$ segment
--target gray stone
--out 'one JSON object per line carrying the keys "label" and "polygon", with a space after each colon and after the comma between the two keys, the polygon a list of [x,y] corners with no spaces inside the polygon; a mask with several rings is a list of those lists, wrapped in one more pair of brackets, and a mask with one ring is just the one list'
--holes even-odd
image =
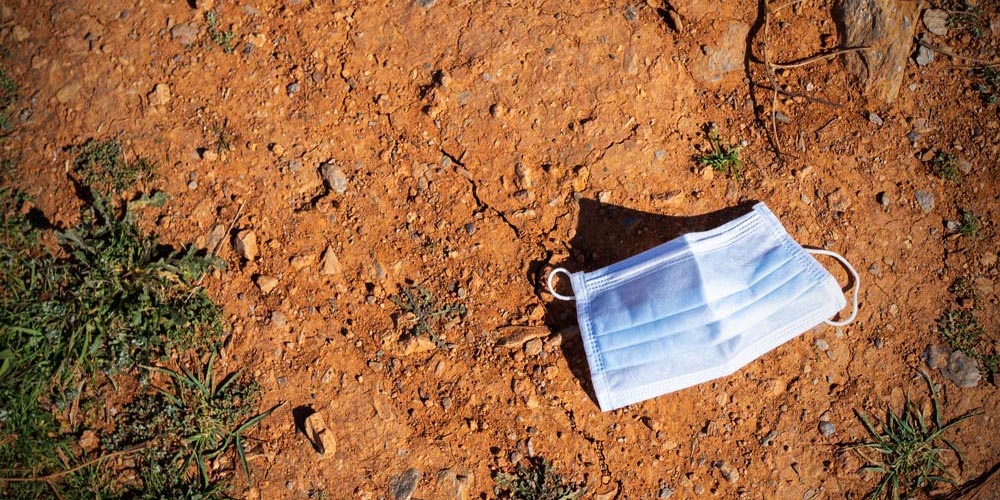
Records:
{"label": "gray stone", "polygon": [[836,432],[836,429],[834,424],[828,421],[819,421],[818,428],[821,434],[826,437],[830,436]]}
{"label": "gray stone", "polygon": [[917,190],[915,193],[915,197],[918,204],[921,210],[925,213],[929,213],[934,209],[935,205],[935,201],[934,196],[931,192],[923,190]]}
{"label": "gray stone", "polygon": [[814,340],[814,346],[822,351],[828,351],[830,346],[829,346],[828,342],[822,339],[818,338]]}
{"label": "gray stone", "polygon": [[625,8],[624,15],[625,19],[629,22],[633,23],[637,21],[638,17],[638,11],[635,5],[630,5]]}
{"label": "gray stone", "polygon": [[928,9],[924,12],[923,19],[923,23],[927,30],[934,34],[940,36],[946,36],[948,33],[948,14],[946,11],[939,9]]}
{"label": "gray stone", "polygon": [[884,123],[883,119],[877,114],[873,112],[868,112],[867,117],[870,122],[878,126],[882,126]]}
{"label": "gray stone", "polygon": [[665,485],[662,488],[661,486],[658,496],[659,499],[669,499],[674,493],[672,489],[669,486]]}
{"label": "gray stone", "polygon": [[881,192],[876,195],[876,201],[884,208],[888,208],[891,201],[889,195],[885,192]]}
{"label": "gray stone", "polygon": [[298,82],[294,82],[286,86],[286,89],[288,93],[288,94],[293,95],[297,93],[301,90],[301,86]]}
{"label": "gray stone", "polygon": [[964,174],[969,174],[972,169],[972,163],[965,159],[960,159],[958,162],[958,169]]}
{"label": "gray stone", "polygon": [[942,368],[946,364],[950,353],[950,349],[932,344],[925,349],[923,356],[924,361],[929,368],[934,369]]}
{"label": "gray stone", "polygon": [[659,150],[654,151],[654,158],[657,160],[662,160],[666,155],[666,151],[661,149]]}
{"label": "gray stone", "polygon": [[738,480],[740,476],[739,472],[735,467],[730,464],[726,462],[722,462],[719,466],[720,472],[725,480],[729,482],[734,482]]}
{"label": "gray stone", "polygon": [[982,379],[982,375],[979,369],[977,360],[968,356],[964,352],[956,350],[951,353],[948,358],[947,364],[941,368],[941,372],[956,385],[961,388],[969,388],[976,387]]}
{"label": "gray stone", "polygon": [[346,192],[348,183],[346,176],[339,166],[331,161],[328,161],[321,164],[319,168],[319,172],[329,189],[338,194],[342,194]]}
{"label": "gray stone", "polygon": [[763,446],[770,446],[778,435],[777,431],[772,429],[764,436],[759,439],[759,443]]}
{"label": "gray stone", "polygon": [[934,59],[934,52],[930,49],[923,45],[919,45],[918,49],[914,58],[914,61],[918,66],[923,67],[929,65]]}
{"label": "gray stone", "polygon": [[415,0],[415,3],[419,6],[425,9],[429,9],[435,5],[437,1],[438,0]]}
{"label": "gray stone", "polygon": [[867,92],[889,103],[897,97],[904,73],[906,60],[911,52],[912,41],[919,13],[920,2],[900,2],[896,0],[838,0],[834,6],[834,17],[840,37],[840,47],[871,47],[867,50],[844,53],[843,60],[846,67],[864,86]]}
{"label": "gray stone", "polygon": [[785,124],[791,123],[791,118],[786,114],[780,111],[775,111],[774,115],[777,122]]}
{"label": "gray stone", "polygon": [[742,69],[745,56],[747,35],[750,29],[747,24],[737,21],[728,21],[722,34],[713,40],[711,45],[702,46],[701,52],[694,56],[689,67],[692,77],[699,82],[705,84],[715,84],[721,81],[725,74]]}
{"label": "gray stone", "polygon": [[405,471],[401,474],[392,478],[389,485],[392,494],[393,500],[410,500],[423,473],[416,469],[412,468]]}
{"label": "gray stone", "polygon": [[188,46],[193,45],[197,40],[199,29],[194,23],[185,23],[174,26],[171,30],[171,35],[172,39],[183,45]]}

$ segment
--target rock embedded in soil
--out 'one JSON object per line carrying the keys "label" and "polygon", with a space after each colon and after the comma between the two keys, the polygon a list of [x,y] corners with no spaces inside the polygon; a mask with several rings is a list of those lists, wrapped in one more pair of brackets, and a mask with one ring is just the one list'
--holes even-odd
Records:
{"label": "rock embedded in soil", "polygon": [[924,213],[928,213],[932,211],[935,206],[935,202],[934,195],[928,191],[924,190],[917,190],[915,193],[915,197],[918,204],[920,208]]}
{"label": "rock embedded in soil", "polygon": [[535,338],[528,341],[524,344],[524,349],[525,355],[530,356],[535,356],[540,355],[543,350],[543,344],[541,338]]}
{"label": "rock embedded in soil", "polygon": [[161,107],[166,105],[170,101],[171,95],[169,86],[164,83],[158,83],[148,95],[149,105],[156,107]]}
{"label": "rock embedded in soil", "polygon": [[842,47],[870,47],[869,50],[851,52],[843,55],[845,67],[865,86],[867,92],[886,102],[891,102],[897,97],[904,73],[906,61],[910,54],[920,6],[919,2],[900,2],[896,0],[838,0],[834,6],[833,12]]}
{"label": "rock embedded in soil", "polygon": [[746,50],[746,40],[750,27],[741,21],[728,21],[720,36],[713,38],[712,45],[703,45],[700,51],[693,56],[689,69],[693,78],[703,84],[715,84],[721,81],[725,74],[731,72],[742,69]]}
{"label": "rock embedded in soil", "polygon": [[429,339],[425,337],[410,335],[400,342],[400,347],[403,355],[410,355],[422,353],[434,350],[437,347],[435,343]]}
{"label": "rock embedded in soil", "polygon": [[322,416],[319,412],[315,412],[307,417],[304,423],[305,433],[307,438],[317,452],[320,459],[327,458],[334,455],[336,451],[336,440],[332,434],[327,428]]}
{"label": "rock embedded in soil", "polygon": [[83,431],[78,441],[78,443],[83,450],[88,453],[92,452],[100,447],[99,439],[94,431],[90,429]]}
{"label": "rock embedded in soil", "polygon": [[393,500],[410,500],[416,488],[418,482],[420,481],[422,474],[419,470],[412,468],[405,471],[401,474],[392,478],[389,484]]}
{"label": "rock embedded in soil", "polygon": [[834,424],[828,421],[820,421],[818,425],[818,430],[824,437],[828,437],[832,435],[837,431]]}
{"label": "rock embedded in soil", "polygon": [[669,499],[674,493],[672,489],[669,486],[665,485],[660,488],[657,499]]}
{"label": "rock embedded in soil", "polygon": [[740,474],[736,468],[730,464],[726,462],[722,462],[719,466],[720,472],[725,480],[729,482],[736,482],[740,478]]}
{"label": "rock embedded in soil", "polygon": [[233,237],[233,246],[236,252],[244,259],[248,261],[252,261],[256,259],[258,255],[257,239],[255,233],[251,230],[241,230]]}
{"label": "rock embedded in soil", "polygon": [[335,193],[342,194],[347,191],[348,183],[347,178],[343,171],[334,162],[328,161],[321,164],[318,171],[329,189]]}
{"label": "rock embedded in soil", "polygon": [[970,357],[961,351],[955,349],[948,357],[947,364],[941,368],[941,372],[956,385],[961,388],[972,388],[977,386],[982,379],[982,375],[979,369],[977,360]]}
{"label": "rock embedded in soil", "polygon": [[220,243],[225,239],[226,230],[226,226],[222,224],[215,224],[210,230],[205,239],[205,248],[212,253],[216,252]]}
{"label": "rock embedded in soil", "polygon": [[267,294],[274,290],[279,284],[279,280],[271,276],[262,275],[257,277],[255,281],[260,290],[265,294]]}
{"label": "rock embedded in soil", "polygon": [[877,114],[873,112],[867,112],[867,118],[869,121],[877,126],[882,126],[884,123],[883,119]]}
{"label": "rock embedded in soil", "polygon": [[326,276],[339,275],[342,271],[342,266],[332,246],[328,246],[321,258],[320,274]]}
{"label": "rock embedded in soil", "polygon": [[192,23],[185,23],[174,26],[171,30],[171,35],[172,39],[185,46],[193,45],[197,41],[198,31],[198,27]]}
{"label": "rock embedded in soil", "polygon": [[918,66],[923,67],[929,65],[934,59],[934,52],[930,49],[923,45],[920,45],[917,50],[914,61]]}
{"label": "rock embedded in soil", "polygon": [[939,36],[947,36],[949,28],[948,27],[948,14],[945,10],[939,9],[927,9],[924,13],[922,18],[924,26],[932,33]]}

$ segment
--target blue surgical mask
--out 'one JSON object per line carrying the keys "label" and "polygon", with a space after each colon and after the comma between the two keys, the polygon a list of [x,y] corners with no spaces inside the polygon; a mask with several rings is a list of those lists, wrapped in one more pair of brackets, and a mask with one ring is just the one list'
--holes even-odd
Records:
{"label": "blue surgical mask", "polygon": [[[797,244],[766,205],[758,202],[750,213],[710,231],[687,234],[607,267],[588,273],[571,273],[561,268],[552,271],[548,279],[549,290],[557,299],[576,300],[577,316],[599,407],[605,412],[730,374],[774,348],[822,322],[838,326],[851,322],[857,314],[858,274],[839,254],[823,250],[807,250]],[[853,276],[853,309],[849,317],[839,323],[829,320],[847,305],[844,295],[835,278],[811,254],[829,255],[841,261]],[[568,274],[575,296],[560,295],[552,289],[553,278],[560,273]]]}

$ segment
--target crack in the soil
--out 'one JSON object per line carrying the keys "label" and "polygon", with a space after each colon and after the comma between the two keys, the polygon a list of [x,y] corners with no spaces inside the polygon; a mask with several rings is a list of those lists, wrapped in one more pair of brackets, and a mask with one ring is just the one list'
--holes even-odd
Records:
{"label": "crack in the soil", "polygon": [[599,463],[599,468],[602,475],[611,476],[609,468],[607,464],[603,442],[584,431],[577,426],[574,412],[567,407],[566,403],[560,400],[559,406],[566,416],[570,424],[571,430],[581,436],[593,446],[598,455]]}
{"label": "crack in the soil", "polygon": [[451,162],[459,168],[454,169],[456,173],[467,180],[471,187],[471,193],[477,205],[477,209],[473,213],[474,215],[489,211],[495,213],[514,233],[516,238],[521,239],[521,234],[520,229],[508,219],[503,212],[482,201],[478,193],[478,183],[460,160],[446,151],[442,149],[441,154],[448,158]]}

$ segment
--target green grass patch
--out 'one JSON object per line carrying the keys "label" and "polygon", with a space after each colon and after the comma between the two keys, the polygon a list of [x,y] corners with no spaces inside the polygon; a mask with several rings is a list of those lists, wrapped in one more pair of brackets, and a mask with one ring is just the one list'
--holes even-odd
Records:
{"label": "green grass patch", "polygon": [[391,296],[390,300],[399,308],[402,314],[402,320],[407,323],[407,335],[420,336],[426,335],[429,339],[440,347],[444,347],[444,340],[437,331],[436,326],[442,321],[465,316],[467,311],[464,305],[444,302],[437,299],[424,287],[419,285],[402,288],[398,295]]}
{"label": "green grass patch", "polygon": [[17,101],[19,97],[17,83],[8,74],[5,68],[0,67],[0,138],[4,137],[9,134],[13,127],[13,119],[14,105]]}
{"label": "green grass patch", "polygon": [[[144,443],[150,443],[141,457],[142,482],[145,494],[158,498],[175,498],[187,489],[200,492],[208,498],[222,498],[224,483],[217,481],[208,463],[234,451],[239,465],[249,481],[250,475],[243,442],[247,431],[269,415],[273,409],[263,413],[253,413],[260,400],[260,386],[237,372],[220,378],[214,370],[215,353],[202,368],[189,370],[183,367],[176,370],[153,367],[147,369],[166,379],[166,388],[157,388],[142,395],[126,408],[120,420],[124,423],[112,437],[110,448],[117,450],[128,449]],[[187,470],[196,470],[197,484],[192,485]],[[197,367],[197,359],[189,363]]]}
{"label": "green grass patch", "polygon": [[224,30],[219,27],[220,22],[218,6],[215,8],[205,13],[205,18],[207,26],[207,32],[213,44],[222,48],[224,53],[229,54],[233,54],[233,41],[235,37],[234,33],[229,30]]}
{"label": "green grass patch", "polygon": [[[258,402],[256,385],[238,376],[228,377],[217,383],[211,367],[195,370],[181,367],[175,372],[147,367],[212,351],[224,332],[221,311],[198,285],[200,278],[220,261],[212,256],[162,245],[154,235],[145,234],[135,222],[135,210],[163,200],[155,196],[117,205],[95,189],[90,189],[90,202],[82,207],[78,224],[63,231],[41,226],[27,195],[8,186],[0,187],[0,450],[0,497],[13,499],[44,498],[223,498],[226,477],[185,463],[228,454],[242,456],[242,435],[267,414],[251,415]],[[172,381],[171,386],[152,395],[142,390],[127,410],[108,422],[100,394],[131,380],[149,381],[151,370]],[[103,169],[105,160],[121,159],[112,146],[91,143],[80,150],[74,165]],[[132,482],[110,467],[106,457],[134,453],[140,478]],[[84,430],[104,431],[117,426],[114,437],[100,434],[103,449],[84,452],[77,443]],[[147,409],[140,421],[125,419],[136,406]],[[111,177],[93,177],[99,183],[114,180],[113,170],[97,170]],[[140,432],[139,425],[150,425],[156,435]]]}
{"label": "green grass patch", "polygon": [[930,162],[931,171],[933,175],[948,181],[956,183],[960,182],[960,172],[958,168],[958,158],[952,153],[942,150],[937,150]]}
{"label": "green grass patch", "polygon": [[702,166],[712,168],[712,170],[737,179],[741,179],[742,175],[741,171],[743,163],[740,156],[742,146],[738,144],[728,145],[724,144],[718,134],[716,128],[711,128],[708,133],[708,138],[711,146],[711,150],[701,155],[695,156],[695,161]]}
{"label": "green grass patch", "polygon": [[979,231],[980,224],[978,219],[973,212],[969,211],[963,210],[959,231],[963,236],[969,239],[979,239],[980,234]]}
{"label": "green grass patch", "polygon": [[982,38],[989,27],[989,23],[988,18],[984,17],[982,9],[978,6],[966,0],[961,0],[949,2],[947,26],[951,29],[965,31],[971,34],[976,38]]}
{"label": "green grass patch", "polygon": [[498,498],[514,500],[575,500],[580,498],[588,491],[584,484],[567,483],[548,461],[542,458],[535,458],[530,460],[527,466],[522,463],[518,463],[513,473],[498,473],[494,475],[494,481],[501,494]]}
{"label": "green grass patch", "polygon": [[979,92],[980,98],[984,104],[991,105],[996,104],[1000,98],[1000,69],[993,67],[983,67],[975,70],[975,74],[982,80],[976,86],[976,90]]}
{"label": "green grass patch", "polygon": [[73,164],[73,172],[78,175],[83,183],[99,192],[109,192],[120,193],[135,186],[137,182],[151,179],[156,167],[150,160],[142,157],[136,158],[130,161],[126,159],[121,142],[116,138],[106,140],[99,140],[91,139],[82,145],[71,149],[77,155]]}
{"label": "green grass patch", "polygon": [[877,485],[868,495],[869,499],[885,498],[890,499],[905,498],[919,491],[929,491],[940,485],[956,484],[944,458],[952,452],[962,462],[961,450],[944,436],[945,432],[979,413],[969,412],[946,421],[942,417],[942,409],[937,392],[928,375],[920,371],[929,388],[932,406],[930,415],[926,415],[907,397],[902,409],[898,414],[891,408],[887,408],[884,420],[873,422],[863,411],[855,411],[871,440],[846,446],[842,450],[854,450],[867,462],[863,469],[882,476]]}
{"label": "green grass patch", "polygon": [[969,309],[949,309],[937,320],[938,332],[942,339],[946,341],[951,348],[958,350],[975,359],[991,373],[997,373],[1000,356],[997,352],[995,343],[985,334],[985,330],[973,311]]}

